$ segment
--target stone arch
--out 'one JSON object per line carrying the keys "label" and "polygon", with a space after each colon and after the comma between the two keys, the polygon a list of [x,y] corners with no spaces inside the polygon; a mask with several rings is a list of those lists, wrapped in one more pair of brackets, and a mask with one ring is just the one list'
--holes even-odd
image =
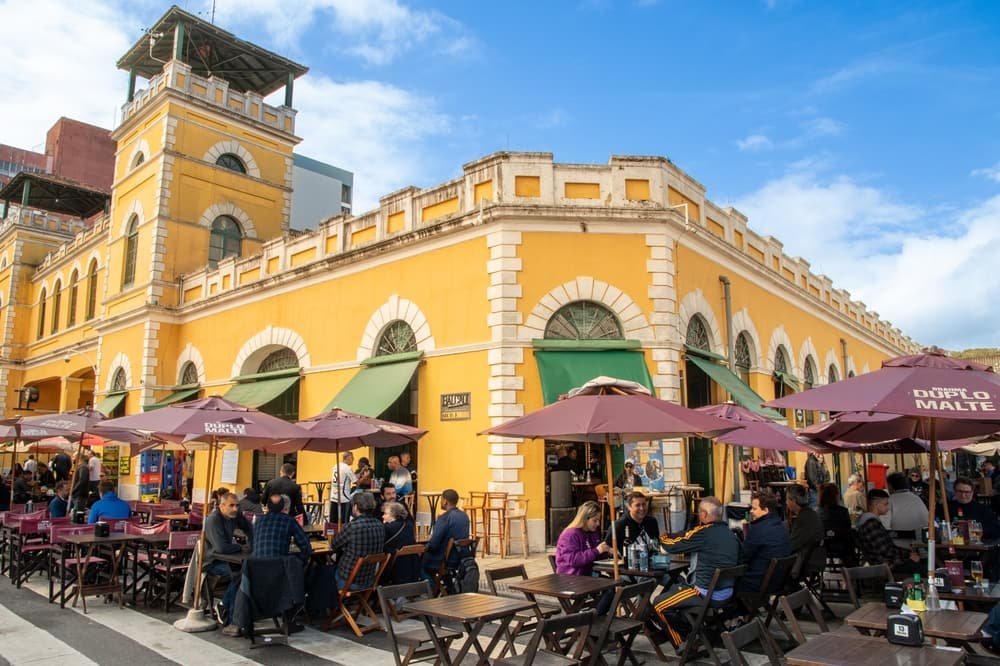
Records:
{"label": "stone arch", "polygon": [[215,164],[219,157],[230,152],[240,158],[246,168],[247,175],[257,178],[261,177],[260,170],[251,152],[238,142],[234,140],[225,140],[217,143],[210,148],[204,155],[203,160],[212,164]]}
{"label": "stone arch", "polygon": [[737,336],[741,333],[746,333],[752,344],[752,363],[751,372],[757,372],[759,368],[765,367],[765,362],[762,357],[763,347],[760,336],[752,319],[749,315],[747,308],[744,308],[733,314],[733,325],[734,343]]}
{"label": "stone arch", "polygon": [[707,326],[712,347],[709,351],[725,355],[720,327],[712,307],[700,289],[695,289],[687,294],[681,299],[678,310],[679,324],[679,329],[682,333],[686,332],[691,318],[700,314]]}
{"label": "stone arch", "polygon": [[853,356],[848,356],[847,361],[847,366],[845,370],[845,374],[842,375],[842,379],[846,379],[851,374],[857,375],[858,373]]}
{"label": "stone arch", "polygon": [[602,304],[614,313],[621,325],[625,338],[651,342],[655,340],[653,330],[641,309],[629,295],[612,285],[589,276],[579,276],[573,280],[563,283],[544,295],[534,307],[523,325],[518,327],[518,338],[526,341],[543,338],[548,321],[560,308],[575,301],[586,300]]}
{"label": "stone arch", "polygon": [[772,333],[768,347],[768,352],[765,362],[765,367],[771,372],[775,371],[774,364],[775,355],[779,346],[784,346],[788,356],[788,360],[792,367],[787,370],[797,377],[801,377],[801,366],[795,366],[797,360],[794,354],[794,347],[788,335],[783,326],[779,325]]}
{"label": "stone arch", "polygon": [[138,226],[142,226],[145,220],[144,212],[141,203],[137,200],[133,200],[128,208],[124,213],[120,221],[119,233],[118,236],[123,238],[127,235],[129,223],[133,215],[137,216]]}
{"label": "stone arch", "polygon": [[845,378],[845,374],[841,365],[840,359],[837,354],[833,349],[829,349],[826,354],[824,360],[824,366],[822,374],[822,383],[828,383],[829,373],[829,369],[831,365],[835,368],[838,378],[841,379]]}
{"label": "stone arch", "polygon": [[90,253],[86,260],[85,264],[86,268],[81,271],[81,276],[85,275],[89,275],[89,271],[92,264],[92,262],[96,262],[96,266],[99,273],[102,267],[101,256],[96,250]]}
{"label": "stone arch", "polygon": [[189,342],[182,351],[177,360],[176,371],[177,378],[176,385],[182,384],[181,377],[181,372],[187,362],[191,362],[197,370],[199,384],[204,384],[206,381],[206,374],[204,361],[201,353],[193,344]]}
{"label": "stone arch", "polygon": [[119,352],[113,359],[109,367],[109,370],[106,376],[105,392],[110,392],[113,386],[114,376],[120,367],[125,373],[127,387],[133,387],[133,378],[130,361],[127,355],[123,352]]}
{"label": "stone arch", "polygon": [[870,372],[870,367],[868,362],[866,362],[862,368],[860,374],[866,374]]}
{"label": "stone arch", "polygon": [[806,359],[811,357],[813,364],[813,369],[815,370],[814,379],[814,386],[818,386],[822,383],[820,375],[822,372],[818,363],[819,355],[810,337],[806,337],[799,350],[798,362],[802,372],[800,379],[804,380],[806,363]]}
{"label": "stone arch", "polygon": [[255,373],[260,363],[272,352],[281,347],[286,347],[295,352],[299,360],[300,367],[307,368],[311,366],[311,360],[304,339],[296,332],[290,329],[269,326],[248,340],[239,351],[232,367],[231,376]]}
{"label": "stone arch", "polygon": [[150,147],[148,143],[144,138],[135,143],[127,161],[126,174],[142,164],[136,164],[137,157],[141,154],[143,155],[143,162],[148,161],[151,155]]}
{"label": "stone arch", "polygon": [[211,229],[212,222],[220,216],[226,215],[234,218],[240,225],[245,238],[257,238],[256,231],[250,216],[232,202],[224,202],[214,204],[207,209],[202,215],[198,222],[201,226]]}
{"label": "stone arch", "polygon": [[387,301],[374,312],[365,327],[361,342],[356,352],[356,359],[360,361],[369,358],[374,355],[379,336],[386,326],[394,321],[400,320],[405,322],[413,329],[417,349],[426,353],[434,350],[436,344],[426,317],[417,304],[396,294],[392,294]]}

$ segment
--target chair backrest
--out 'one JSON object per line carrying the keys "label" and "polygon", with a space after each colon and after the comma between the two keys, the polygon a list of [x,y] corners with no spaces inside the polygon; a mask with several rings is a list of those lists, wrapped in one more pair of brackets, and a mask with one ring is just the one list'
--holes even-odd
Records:
{"label": "chair backrest", "polygon": [[[746,572],[746,565],[739,565],[741,566],[726,568],[717,568],[714,573],[706,590],[706,593],[696,608],[695,612],[696,622],[699,626],[713,604],[712,597],[717,589],[724,589],[731,585],[736,587],[740,578]],[[731,600],[735,600],[738,596],[734,594]]]}
{"label": "chair backrest", "polygon": [[786,621],[790,625],[793,637],[801,646],[807,639],[797,619],[797,611],[804,608],[810,612],[821,632],[830,631],[818,602],[809,588],[803,588],[792,594],[781,596],[778,601],[778,606]]}
{"label": "chair backrest", "polygon": [[65,537],[76,534],[93,534],[95,529],[93,525],[60,524],[56,525],[52,525],[50,532],[50,544],[60,544],[65,543]]}
{"label": "chair backrest", "polygon": [[556,557],[553,553],[548,555],[548,560],[553,573],[557,573],[557,562]]}
{"label": "chair backrest", "polygon": [[178,531],[178,532],[169,532],[168,549],[172,551],[190,550],[194,549],[201,535],[199,531]]}
{"label": "chair backrest", "polygon": [[742,648],[754,642],[759,642],[764,650],[772,666],[782,666],[781,656],[783,656],[780,650],[771,638],[760,619],[755,617],[749,622],[735,629],[728,630],[722,633],[722,641],[730,655],[730,663],[734,666],[747,666],[747,662],[743,656]]}
{"label": "chair backrest", "polygon": [[395,602],[400,599],[404,599],[408,601],[414,601],[433,598],[433,592],[430,581],[422,580],[417,582],[386,586],[378,586],[376,590],[380,606],[386,621],[385,626],[392,642],[394,655],[396,660],[397,666],[401,666],[400,652],[396,645],[396,637],[393,622],[413,618],[413,614],[407,613],[398,608]]}
{"label": "chair backrest", "polygon": [[147,525],[132,523],[125,523],[125,534],[140,536],[149,536],[159,534],[165,534],[170,532],[171,525],[169,521],[165,521],[156,525]]}
{"label": "chair backrest", "polygon": [[[549,617],[540,621],[524,653],[524,666],[532,666],[536,656],[542,653],[551,651],[551,648],[560,647],[559,653],[573,660],[579,661],[583,652],[586,647],[595,615],[593,610],[579,613]],[[550,650],[543,650],[543,640],[545,646],[549,646]]]}
{"label": "chair backrest", "polygon": [[506,510],[507,506],[508,492],[488,492],[486,495],[486,500],[485,504],[486,508],[502,510]]}
{"label": "chair backrest", "polygon": [[46,517],[41,518],[25,519],[20,521],[19,529],[22,537],[26,536],[47,535],[49,534],[52,523],[50,519]]}
{"label": "chair backrest", "polygon": [[26,503],[11,503],[9,513],[20,514],[26,513],[27,505]]}
{"label": "chair backrest", "polygon": [[594,486],[594,491],[598,501],[601,502],[606,502],[608,499],[608,484],[598,484]]}
{"label": "chair backrest", "polygon": [[759,592],[761,596],[765,598],[774,591],[781,589],[791,573],[796,567],[799,557],[798,553],[790,556],[781,558],[772,558],[769,563],[768,567],[762,580]]}
{"label": "chair backrest", "polygon": [[891,570],[888,564],[884,564],[844,568],[842,572],[851,601],[856,608],[860,608],[860,602],[855,587],[856,583],[866,580],[872,580],[891,581],[893,578]]}
{"label": "chair backrest", "polygon": [[9,512],[5,514],[3,518],[4,522],[4,526],[11,527],[19,524],[23,521],[40,520],[46,518],[48,513],[47,508],[29,513],[17,513]]}
{"label": "chair backrest", "polygon": [[657,584],[655,579],[646,579],[639,582],[625,586],[620,589],[620,594],[616,596],[618,606],[612,608],[611,615],[620,614],[637,621],[644,622],[650,612],[652,593]]}
{"label": "chair backrest", "polygon": [[141,521],[141,517],[136,516],[126,519],[106,518],[102,521],[109,524],[109,529],[111,533],[115,533],[122,534],[126,532],[126,524],[139,524]]}
{"label": "chair backrest", "polygon": [[486,504],[488,493],[480,491],[470,491],[469,496],[469,504],[466,510],[471,509],[482,509]]}
{"label": "chair backrest", "polygon": [[[383,553],[376,554],[370,554],[356,560],[354,565],[343,587],[338,592],[339,596],[342,598],[363,592],[369,592],[375,589],[384,571],[390,555]],[[355,590],[351,588],[355,585],[355,581],[361,573],[367,567],[374,567],[374,571],[371,584],[367,587]]]}
{"label": "chair backrest", "polygon": [[[479,537],[471,537],[469,538],[453,540],[452,546],[448,553],[449,556],[452,550],[458,549],[462,551],[460,554],[464,557],[468,554],[475,558],[479,543]],[[447,555],[445,559],[447,562]]]}
{"label": "chair backrest", "polygon": [[[491,593],[496,596],[504,595],[509,591],[505,589],[498,589],[497,582],[512,579],[523,580],[528,578],[525,566],[523,564],[519,565],[497,568],[484,571],[488,587]],[[519,598],[523,598],[522,594]]]}

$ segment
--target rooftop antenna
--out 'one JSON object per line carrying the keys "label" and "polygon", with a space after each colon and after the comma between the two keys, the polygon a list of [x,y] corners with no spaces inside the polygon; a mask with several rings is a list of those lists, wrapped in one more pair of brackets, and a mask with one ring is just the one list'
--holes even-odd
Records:
{"label": "rooftop antenna", "polygon": [[211,24],[213,24],[214,26],[216,7],[216,0],[212,0]]}

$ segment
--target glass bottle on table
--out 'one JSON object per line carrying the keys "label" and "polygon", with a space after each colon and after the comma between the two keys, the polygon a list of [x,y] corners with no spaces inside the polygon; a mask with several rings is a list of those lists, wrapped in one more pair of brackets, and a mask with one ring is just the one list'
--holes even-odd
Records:
{"label": "glass bottle on table", "polygon": [[980,587],[983,580],[983,563],[979,560],[974,560],[970,562],[970,573],[976,587]]}

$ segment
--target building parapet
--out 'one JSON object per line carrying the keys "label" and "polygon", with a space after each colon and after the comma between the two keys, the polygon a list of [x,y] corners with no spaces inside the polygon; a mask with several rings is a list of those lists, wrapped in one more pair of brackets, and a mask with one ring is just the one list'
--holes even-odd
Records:
{"label": "building parapet", "polygon": [[104,214],[99,217],[93,219],[91,225],[81,228],[72,239],[62,244],[58,248],[46,255],[38,266],[35,275],[39,275],[51,267],[60,265],[63,260],[73,255],[96,238],[106,236],[110,225],[110,215]]}
{"label": "building parapet", "polygon": [[251,91],[241,92],[231,89],[228,81],[215,77],[202,77],[192,73],[190,65],[178,60],[171,60],[164,65],[163,71],[149,80],[147,88],[136,92],[132,100],[124,104],[122,110],[122,122],[126,121],[137,113],[166,88],[170,88],[279,131],[294,135],[296,110],[285,106],[277,107],[265,104],[261,96]]}
{"label": "building parapet", "polygon": [[600,209],[645,211],[700,230],[800,292],[901,350],[917,350],[918,345],[842,289],[836,288],[828,276],[813,273],[807,260],[785,254],[780,240],[753,232],[745,215],[732,207],[722,208],[706,199],[704,187],[664,157],[612,156],[608,165],[574,165],[554,163],[552,153],[501,152],[464,164],[462,177],[425,189],[407,187],[381,197],[378,208],[355,217],[345,214],[323,221],[316,230],[267,242],[258,256],[224,260],[216,269],[200,271],[181,278],[181,305],[189,305],[230,290],[373,244],[392,241],[405,233],[424,230],[433,235],[440,223],[483,211],[484,207],[523,206]]}
{"label": "building parapet", "polygon": [[9,208],[7,218],[0,222],[0,235],[17,225],[67,235],[77,234],[87,228],[87,224],[84,220],[50,213],[42,210],[22,207],[12,203]]}

